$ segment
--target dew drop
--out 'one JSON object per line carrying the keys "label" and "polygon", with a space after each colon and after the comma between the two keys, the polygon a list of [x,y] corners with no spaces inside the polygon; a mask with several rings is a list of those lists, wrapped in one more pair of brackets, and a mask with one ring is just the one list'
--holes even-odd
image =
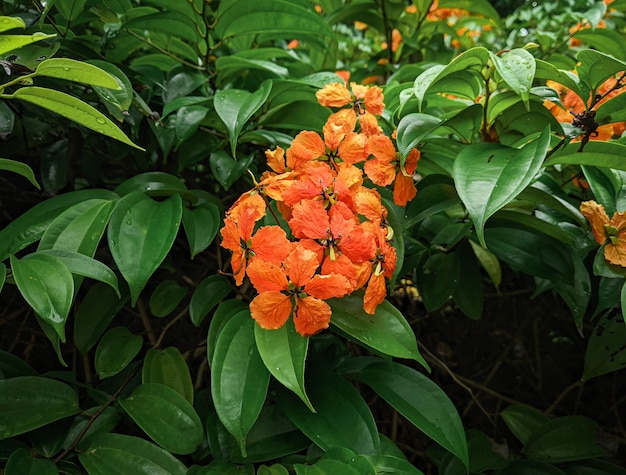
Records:
{"label": "dew drop", "polygon": [[105,124],[106,122],[106,120],[105,119],[101,117],[97,117],[96,120],[97,122],[101,124]]}

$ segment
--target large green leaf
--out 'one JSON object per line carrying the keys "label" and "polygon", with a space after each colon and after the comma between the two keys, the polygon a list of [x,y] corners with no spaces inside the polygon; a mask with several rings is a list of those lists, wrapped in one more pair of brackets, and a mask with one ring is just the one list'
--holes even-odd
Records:
{"label": "large green leaf", "polygon": [[572,143],[562,148],[545,161],[544,166],[550,166],[560,164],[588,165],[600,167],[608,167],[620,170],[626,170],[626,162],[623,157],[626,152],[626,146],[616,142],[590,141],[585,146],[582,152],[578,150],[580,149],[580,143]]}
{"label": "large green leaf", "polygon": [[140,351],[143,344],[143,337],[133,334],[125,327],[115,327],[108,330],[103,336],[96,349],[95,356],[95,368],[97,373],[101,379],[107,378],[117,374],[129,365]]}
{"label": "large green leaf", "polygon": [[232,289],[232,284],[223,275],[213,275],[206,278],[198,284],[191,297],[189,312],[190,318],[194,325],[199,326],[209,313]]}
{"label": "large green leaf", "polygon": [[172,453],[177,454],[189,454],[194,452],[202,440],[203,436],[203,428],[201,420],[192,405],[180,394],[175,390],[160,383],[143,383],[134,389],[128,398],[120,400],[120,405],[146,434],[162,447]]}
{"label": "large green leaf", "polygon": [[213,241],[221,225],[220,213],[219,208],[214,204],[208,202],[192,209],[184,208],[182,217],[184,230],[188,240],[192,259],[199,253],[205,250]]}
{"label": "large green leaf", "polygon": [[[617,58],[624,55],[623,51],[614,56],[596,50],[588,49],[583,49],[577,55],[577,59],[579,63],[576,68],[580,79],[589,89],[595,90],[610,77],[626,69],[626,63]],[[621,42],[625,41],[622,37]]]}
{"label": "large green leaf", "polygon": [[463,149],[454,162],[453,175],[459,196],[465,205],[475,225],[478,238],[482,245],[486,247],[483,230],[486,220],[492,215],[519,195],[531,182],[540,168],[543,161],[549,145],[550,130],[546,129],[537,140],[531,142],[519,149],[507,147],[498,144],[484,143],[470,145]]}
{"label": "large green leaf", "polygon": [[246,457],[246,436],[256,421],[265,401],[268,387],[270,374],[266,368],[259,354],[254,337],[254,320],[249,317],[249,312],[240,312],[228,321],[221,330],[217,338],[211,366],[211,387],[214,405],[219,419],[233,436],[237,440],[242,456]]}
{"label": "large green leaf", "polygon": [[24,163],[13,160],[0,158],[0,170],[3,170],[11,172],[16,173],[28,179],[29,182],[39,189],[41,188],[37,181],[32,170],[29,166]]}
{"label": "large green leaf", "polygon": [[394,357],[412,359],[416,361],[427,369],[428,365],[419,352],[414,333],[402,313],[386,300],[378,306],[374,315],[370,315],[363,310],[363,299],[355,295],[351,295],[338,299],[332,299],[328,301],[333,311],[331,324],[349,337],[375,350]]}
{"label": "large green leaf", "polygon": [[89,60],[88,64],[94,65],[105,72],[116,81],[117,88],[110,88],[98,86],[93,86],[94,90],[107,106],[112,106],[118,110],[123,112],[129,109],[133,101],[133,90],[131,82],[125,74],[116,66],[107,62],[99,60]]}
{"label": "large green leaf", "polygon": [[141,438],[119,434],[100,434],[94,437],[87,450],[79,455],[79,459],[87,471],[89,475],[186,475],[187,469],[174,455],[150,442]]}
{"label": "large green leaf", "polygon": [[40,239],[53,219],[69,208],[79,203],[93,199],[115,200],[119,197],[109,190],[90,189],[70,192],[56,196],[34,206],[17,218],[13,220],[10,224],[0,231],[0,261],[4,261],[11,253],[15,253],[36,241]]}
{"label": "large green leaf", "polygon": [[428,311],[433,311],[445,304],[455,291],[461,274],[460,260],[456,252],[442,253],[444,252],[435,252],[427,258],[427,259],[417,272],[416,284]]}
{"label": "large green leaf", "polygon": [[42,61],[36,68],[35,75],[63,79],[70,81],[79,82],[93,86],[97,86],[115,90],[120,88],[116,79],[103,70],[94,65],[81,61],[65,58],[51,58]]}
{"label": "large green leaf", "polygon": [[217,339],[225,324],[238,313],[246,313],[247,318],[251,318],[248,307],[245,303],[238,299],[229,299],[219,304],[211,319],[207,336],[207,353],[209,365],[212,365],[213,355],[214,355]]}
{"label": "large green leaf", "polygon": [[54,329],[61,341],[65,342],[65,323],[68,317],[74,295],[74,282],[70,270],[58,259],[50,255],[35,253],[26,256],[20,260],[11,255],[10,263],[17,286],[24,298],[37,314]]}
{"label": "large green leaf", "polygon": [[626,325],[621,317],[617,315],[605,315],[597,324],[590,336],[585,355],[584,367],[582,380],[586,381],[592,378],[615,371],[619,370],[626,367],[626,349],[623,342],[626,341]]}
{"label": "large green leaf", "polygon": [[8,31],[12,29],[19,28],[25,28],[25,22],[20,17],[0,16],[0,32]]}
{"label": "large green leaf", "polygon": [[368,385],[379,395],[412,423],[435,441],[455,455],[469,468],[469,463],[467,442],[462,422],[456,409],[445,392],[430,379],[412,368],[397,363],[380,360],[365,367],[358,375],[358,379]]}
{"label": "large green leaf", "polygon": [[7,461],[5,469],[3,473],[6,475],[58,475],[59,472],[56,466],[49,460],[41,458],[34,458],[29,450],[21,448],[12,453]]}
{"label": "large green leaf", "polygon": [[37,376],[21,376],[13,378],[0,380],[0,440],[24,433],[58,420],[75,414],[80,411],[77,392],[66,384],[56,380]]}
{"label": "large green leaf", "polygon": [[527,108],[529,107],[529,95],[533,81],[536,67],[533,55],[523,48],[517,48],[506,52],[499,56],[492,53],[490,55],[491,59],[495,66],[496,70],[504,81],[514,92],[520,96]]}
{"label": "large green leaf", "polygon": [[151,314],[160,318],[165,317],[175,310],[187,293],[187,287],[179,285],[177,281],[169,279],[160,282],[151,294],[149,302],[150,310]]}
{"label": "large green leaf", "polygon": [[21,87],[14,94],[3,96],[8,99],[17,99],[34,104],[58,114],[83,126],[140,150],[145,150],[133,143],[116,124],[112,122],[109,118],[90,105],[71,95],[51,89],[35,86]]}
{"label": "large green leaf", "polygon": [[[618,60],[626,61],[626,41],[622,35],[618,32],[608,28],[599,28],[589,29],[585,28],[574,33],[573,37],[585,43],[593,48],[601,49],[604,54],[610,55]],[[594,68],[601,69],[607,62],[603,60],[603,64],[594,65]],[[582,60],[579,54],[577,60]],[[583,51],[593,51],[589,49]]]}
{"label": "large green leaf", "polygon": [[0,55],[4,55],[9,52],[17,49],[29,44],[39,41],[56,37],[56,34],[46,34],[37,32],[30,35],[2,35],[0,46]]}
{"label": "large green leaf", "polygon": [[179,350],[175,347],[170,347],[163,350],[155,349],[149,349],[144,358],[144,362],[142,372],[142,383],[160,383],[173,389],[181,395],[188,403],[193,404],[194,396],[193,384],[188,366]]}
{"label": "large green leaf", "polygon": [[325,451],[333,447],[341,447],[349,449],[359,454],[377,455],[380,450],[380,440],[373,416],[361,395],[348,381],[334,373],[327,371],[311,372],[309,397],[317,412],[313,413],[291,392],[283,391],[277,394],[277,401],[280,409],[284,411],[292,422],[318,446]]}
{"label": "large green leaf", "polygon": [[544,413],[532,407],[519,404],[515,404],[508,407],[500,413],[503,420],[509,429],[521,443],[525,445],[528,441],[531,435],[544,424],[551,420]]}
{"label": "large green leaf", "polygon": [[226,126],[229,134],[232,156],[236,158],[236,151],[237,141],[243,128],[250,119],[261,107],[267,99],[270,93],[272,85],[271,81],[268,80],[263,82],[257,90],[253,93],[244,90],[232,89],[221,90],[216,93],[214,99],[214,104],[215,110],[220,118]]}
{"label": "large green leaf", "polygon": [[299,396],[311,411],[316,412],[306,394],[304,377],[306,358],[308,348],[309,338],[303,337],[296,332],[292,318],[287,323],[277,330],[266,330],[255,324],[255,341],[260,355],[267,369],[279,382]]}
{"label": "large green leaf", "polygon": [[129,284],[131,295],[131,304],[134,306],[141,291],[145,286],[148,280],[167,255],[177,235],[182,215],[182,201],[179,195],[174,195],[162,202],[157,202],[147,196],[142,192],[133,192],[119,200],[111,217],[108,230],[108,242],[111,253],[121,273]]}

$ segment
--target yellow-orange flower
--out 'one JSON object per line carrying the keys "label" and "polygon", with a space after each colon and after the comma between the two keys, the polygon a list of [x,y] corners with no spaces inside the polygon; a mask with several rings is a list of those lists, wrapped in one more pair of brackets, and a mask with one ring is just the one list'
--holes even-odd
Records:
{"label": "yellow-orange flower", "polygon": [[626,212],[617,212],[609,219],[603,205],[593,201],[588,201],[582,202],[580,208],[581,212],[589,222],[595,238],[598,244],[602,245],[606,244],[604,251],[604,256],[607,261],[612,264],[626,267]]}

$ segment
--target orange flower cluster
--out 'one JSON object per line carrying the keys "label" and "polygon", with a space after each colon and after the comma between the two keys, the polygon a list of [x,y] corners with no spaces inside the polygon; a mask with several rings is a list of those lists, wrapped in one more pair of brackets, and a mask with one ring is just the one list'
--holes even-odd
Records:
{"label": "orange flower cluster", "polygon": [[612,264],[626,267],[626,212],[616,212],[610,220],[603,206],[593,201],[586,201],[581,203],[580,211],[590,223],[595,238],[599,245],[606,245],[604,252],[604,256],[607,261]]}
{"label": "orange flower cluster", "polygon": [[[236,284],[241,285],[246,275],[258,293],[249,306],[251,315],[263,329],[279,329],[293,316],[296,331],[304,336],[310,336],[328,327],[332,310],[325,300],[344,296],[364,288],[364,310],[372,315],[386,296],[386,279],[392,278],[396,265],[396,252],[391,243],[393,232],[387,222],[387,210],[382,203],[380,194],[368,182],[381,186],[394,185],[394,202],[404,205],[417,194],[412,179],[419,157],[419,150],[413,150],[402,167],[392,140],[383,134],[376,121],[384,107],[381,88],[352,85],[350,90],[340,83],[333,83],[318,91],[318,100],[322,105],[341,109],[331,114],[323,128],[323,134],[305,130],[296,136],[286,151],[280,147],[265,152],[270,171],[265,172],[252,190],[243,194],[227,212],[221,232],[223,247],[232,251],[231,263]],[[266,224],[270,219],[269,213],[277,224]]]}
{"label": "orange flower cluster", "polygon": [[[578,95],[561,84],[548,80],[545,84],[556,91],[559,95],[562,106],[546,99],[543,104],[559,122],[567,123],[571,123],[575,114],[580,114],[586,110],[586,105]],[[596,140],[603,140],[605,141],[617,136],[621,136],[626,129],[626,122],[617,122],[613,123],[600,125],[597,129],[597,134],[592,134],[589,139]],[[596,109],[600,105],[614,97],[622,93],[625,89],[617,88],[617,77],[612,77],[603,83],[596,92],[604,98],[595,104]],[[581,140],[580,137],[574,140]]]}

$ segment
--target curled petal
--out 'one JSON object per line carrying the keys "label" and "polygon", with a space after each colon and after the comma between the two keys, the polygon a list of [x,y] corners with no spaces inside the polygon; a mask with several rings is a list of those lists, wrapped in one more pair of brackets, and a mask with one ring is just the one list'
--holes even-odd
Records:
{"label": "curled petal", "polygon": [[610,222],[603,205],[602,205],[592,200],[588,201],[582,202],[580,206],[580,211],[590,223],[596,241],[601,245],[606,241],[606,236],[604,226]]}
{"label": "curled petal", "polygon": [[259,258],[256,258],[251,261],[248,267],[247,274],[256,290],[260,293],[271,291],[276,291],[287,290],[289,284],[284,270],[279,266],[273,263],[265,261]]}
{"label": "curled petal", "polygon": [[279,146],[274,150],[266,150],[265,154],[267,161],[268,166],[276,173],[284,173],[286,170],[285,156],[285,152],[283,148]]}
{"label": "curled petal", "polygon": [[324,329],[328,328],[332,313],[330,306],[322,300],[312,297],[306,297],[298,300],[295,315],[294,322],[296,331],[300,334],[307,337],[315,334]]}
{"label": "curled petal", "polygon": [[407,175],[410,175],[416,172],[418,162],[421,156],[420,150],[413,148],[409,153],[405,161],[404,169]]}
{"label": "curled petal", "polygon": [[384,301],[386,294],[386,290],[385,279],[383,275],[377,275],[373,273],[369,281],[364,297],[364,310],[369,314],[374,314],[378,305]]}
{"label": "curled petal", "polygon": [[325,145],[323,140],[317,133],[310,131],[301,131],[294,139],[291,145],[287,151],[287,166],[292,170],[298,170],[308,162],[325,155],[326,151]]}
{"label": "curled petal", "polygon": [[242,248],[234,250],[231,258],[231,265],[236,285],[241,285],[245,276],[246,268],[246,257]]}
{"label": "curled petal", "polygon": [[231,207],[226,214],[238,223],[239,228],[242,228],[242,224],[239,223],[242,213],[247,213],[248,217],[243,219],[251,219],[255,222],[262,218],[266,213],[266,204],[262,196],[255,189],[242,195]]}
{"label": "curled petal", "polygon": [[241,244],[239,232],[237,225],[233,219],[228,216],[224,220],[224,225],[220,231],[222,238],[221,246],[232,251],[241,250]]}
{"label": "curled petal", "polygon": [[362,226],[359,226],[348,234],[343,236],[339,244],[340,249],[352,262],[357,263],[365,262],[374,258],[376,251],[376,245],[374,235]]}
{"label": "curled petal", "polygon": [[378,124],[377,118],[371,113],[367,111],[360,115],[359,116],[359,123],[361,127],[361,131],[368,137],[382,134],[383,130]]}
{"label": "curled petal", "polygon": [[378,115],[382,114],[384,107],[384,99],[381,87],[376,86],[372,86],[366,91],[364,99],[364,104],[367,111],[373,114]]}
{"label": "curled petal", "polygon": [[624,267],[626,267],[626,241],[620,240],[617,245],[609,244],[605,247],[604,252],[604,256],[607,261],[612,264]]}
{"label": "curled petal", "polygon": [[292,311],[292,303],[290,298],[282,293],[277,291],[262,292],[254,298],[250,304],[250,312],[253,319],[258,323],[260,327],[269,330],[279,329],[287,322]]}
{"label": "curled petal", "polygon": [[351,286],[351,291],[354,290],[357,285],[357,274],[356,265],[346,256],[341,254],[332,259],[329,257],[323,260],[321,271],[321,275],[327,275],[334,274],[343,276],[347,279]]}
{"label": "curled petal", "polygon": [[355,195],[355,203],[358,214],[362,215],[369,220],[375,222],[380,222],[387,216],[387,210],[383,207],[380,195],[376,190],[361,186]]}
{"label": "curled petal", "polygon": [[412,200],[416,196],[417,192],[414,182],[412,177],[408,177],[402,174],[403,173],[398,173],[395,178],[393,192],[393,200],[396,205],[401,206],[406,206],[408,202]]}

